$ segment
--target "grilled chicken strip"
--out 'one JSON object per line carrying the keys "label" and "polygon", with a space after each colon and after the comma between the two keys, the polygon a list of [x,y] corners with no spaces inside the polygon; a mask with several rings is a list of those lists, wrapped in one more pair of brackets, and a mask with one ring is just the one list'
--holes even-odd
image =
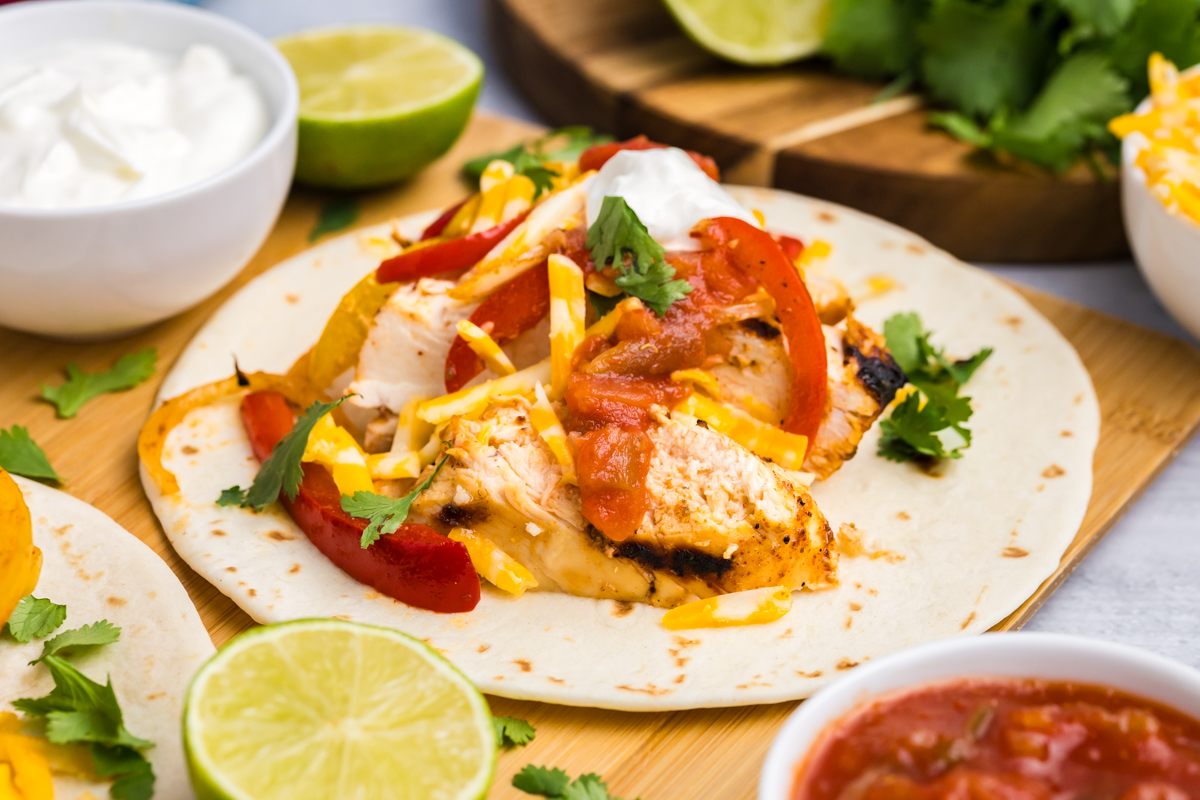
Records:
{"label": "grilled chicken strip", "polygon": [[484,536],[528,568],[543,590],[556,590],[582,596],[641,602],[667,607],[724,592],[773,585],[815,589],[833,585],[836,562],[829,526],[792,473],[764,462],[719,433],[659,415],[660,425],[649,432],[655,446],[647,483],[651,506],[637,534],[621,543],[610,541],[582,517],[578,487],[561,483],[562,471],[530,423],[526,408],[518,403],[492,409],[478,421],[456,418],[447,430],[450,460],[429,489],[416,499],[409,518],[443,531],[462,525]]}
{"label": "grilled chicken strip", "polygon": [[[860,440],[907,379],[888,353],[882,337],[849,315],[837,326],[824,326],[827,351],[829,389],[826,412],[804,466],[823,479],[827,478],[856,453]],[[779,330],[763,320],[747,320],[735,325],[725,326],[723,332],[730,349],[724,363],[712,368],[726,401],[767,422],[778,424],[787,413],[791,380],[791,369]]]}

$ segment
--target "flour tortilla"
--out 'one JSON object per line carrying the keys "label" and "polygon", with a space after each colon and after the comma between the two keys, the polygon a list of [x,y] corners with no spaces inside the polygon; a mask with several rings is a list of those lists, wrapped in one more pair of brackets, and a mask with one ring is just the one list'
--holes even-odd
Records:
{"label": "flour tortilla", "polygon": [[[184,800],[195,797],[187,775],[181,737],[181,720],[186,690],[192,675],[216,651],[196,610],[178,579],[158,555],[102,512],[64,493],[15,476],[31,513],[34,544],[42,550],[43,564],[34,595],[67,606],[67,618],[57,633],[104,619],[121,628],[119,641],[69,659],[81,672],[102,685],[110,677],[129,732],[156,745],[145,753],[156,774],[154,800]],[[44,638],[23,645],[7,636],[0,644],[0,711],[13,711],[12,700],[47,695],[55,685],[46,667],[27,665],[41,654]],[[112,782],[90,782],[68,777],[54,776],[55,798],[74,800],[86,790],[100,800],[108,797]]]}
{"label": "flour tortilla", "polygon": [[[825,268],[854,291],[870,276],[889,275],[899,288],[861,303],[857,315],[876,330],[895,312],[916,310],[954,357],[991,345],[996,352],[971,380],[974,443],[963,459],[945,464],[934,478],[912,465],[890,463],[875,455],[878,426],[866,435],[856,457],[812,492],[834,529],[852,522],[876,557],[841,558],[838,589],[796,593],[791,613],[772,625],[673,632],[661,627],[661,609],[536,591],[516,600],[485,585],[481,603],[471,614],[441,615],[405,606],[348,577],[319,553],[279,507],[262,514],[214,505],[224,487],[249,485],[257,469],[238,415],[237,397],[194,412],[168,438],[163,463],[178,476],[182,493],[164,498],[142,472],[144,485],[174,547],[191,566],[262,623],[325,615],[390,626],[428,640],[489,694],[563,704],[641,711],[770,703],[806,697],[856,664],[925,641],[985,631],[1021,605],[1055,569],[1080,525],[1090,496],[1100,413],[1089,377],[1071,345],[1019,295],[990,275],[957,261],[907,231],[846,208],[778,191],[733,187],[740,201],[765,213],[769,229],[833,245]],[[344,235],[287,260],[247,285],[220,309],[186,349],[163,386],[160,400],[230,375],[234,353],[243,369],[283,372],[315,342],[340,297],[379,263],[376,240],[391,228],[382,226]],[[401,233],[414,238],[433,212],[400,220]]]}

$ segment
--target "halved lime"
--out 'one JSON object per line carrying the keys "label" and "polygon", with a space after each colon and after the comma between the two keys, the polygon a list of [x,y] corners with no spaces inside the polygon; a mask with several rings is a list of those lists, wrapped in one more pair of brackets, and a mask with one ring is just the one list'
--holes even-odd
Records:
{"label": "halved lime", "polygon": [[820,47],[828,19],[828,0],[665,0],[667,6],[687,34],[702,46],[717,55],[732,61],[749,65],[775,65],[795,60],[815,53]]}
{"label": "halved lime", "polygon": [[393,26],[359,26],[319,30],[278,39],[275,43],[294,68],[300,87],[299,140],[296,179],[322,187],[349,189],[380,185],[407,178],[447,151],[462,132],[468,120],[482,81],[483,65],[470,50],[447,38],[428,31]]}
{"label": "halved lime", "polygon": [[478,800],[488,791],[495,767],[496,743],[488,706],[479,691],[445,659],[418,640],[393,630],[335,620],[302,620],[253,629],[229,642],[195,675],[188,693],[184,717],[184,744],[194,789],[201,800],[301,800],[417,798],[444,800]]}

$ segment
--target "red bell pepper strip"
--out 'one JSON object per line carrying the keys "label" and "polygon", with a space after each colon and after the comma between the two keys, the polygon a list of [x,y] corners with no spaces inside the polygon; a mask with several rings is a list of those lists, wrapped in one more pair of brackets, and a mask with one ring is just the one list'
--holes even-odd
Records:
{"label": "red bell pepper strip", "polygon": [[420,241],[426,241],[440,235],[456,214],[472,197],[468,197],[450,207],[423,231]]}
{"label": "red bell pepper strip", "polygon": [[[480,599],[480,583],[465,546],[421,524],[403,523],[395,533],[382,536],[366,550],[360,547],[360,538],[368,522],[351,516],[341,509],[341,494],[329,471],[321,464],[303,463],[304,477],[294,501],[281,494],[280,499],[300,528],[329,560],[355,579],[409,605],[445,613],[472,611]],[[254,452],[260,461],[266,459],[280,439],[292,429],[295,420],[282,392],[267,391],[248,394],[241,404],[242,419]]]}
{"label": "red bell pepper strip", "polygon": [[779,244],[784,253],[790,261],[794,263],[804,250],[804,245],[801,240],[782,234],[772,234],[772,236]]}
{"label": "red bell pepper strip", "polygon": [[[481,328],[491,322],[490,337],[502,345],[513,340],[526,331],[533,328],[549,313],[550,299],[547,262],[543,263],[522,273],[495,290],[470,316],[470,321]],[[455,339],[446,358],[444,379],[447,393],[456,392],[483,370],[483,362],[460,335]]]}
{"label": "red bell pepper strip", "polygon": [[[612,156],[623,150],[646,150],[667,148],[670,146],[651,141],[643,134],[623,142],[612,142],[593,146],[584,151],[579,158],[579,168],[581,172],[600,169]],[[719,182],[720,178],[719,169],[713,159],[694,151],[688,150],[687,153],[696,164],[712,179]]]}
{"label": "red bell pepper strip", "polygon": [[781,425],[787,431],[808,437],[810,449],[824,415],[828,392],[826,348],[823,330],[812,299],[803,281],[779,244],[771,235],[740,219],[729,217],[719,217],[700,222],[692,233],[707,247],[725,246],[733,262],[757,281],[775,300],[779,319],[786,337],[793,376],[788,411]]}
{"label": "red bell pepper strip", "polygon": [[443,273],[462,271],[474,265],[523,221],[530,212],[526,212],[513,219],[480,232],[422,247],[414,248],[382,262],[376,274],[379,283],[408,282]]}

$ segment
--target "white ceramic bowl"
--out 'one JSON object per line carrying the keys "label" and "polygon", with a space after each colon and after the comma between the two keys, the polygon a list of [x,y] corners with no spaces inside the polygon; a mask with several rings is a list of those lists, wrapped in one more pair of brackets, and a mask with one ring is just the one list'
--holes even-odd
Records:
{"label": "white ceramic bowl", "polygon": [[[1148,140],[1139,133],[1125,137],[1122,143],[1121,187],[1123,212],[1127,236],[1140,271],[1158,299],[1177,321],[1196,337],[1200,338],[1200,225],[1185,215],[1171,212],[1149,190],[1145,173],[1135,163],[1138,153],[1148,145]],[[1140,114],[1150,105],[1148,98],[1136,109]]]}
{"label": "white ceramic bowl", "polygon": [[261,92],[271,121],[264,139],[241,161],[212,177],[164,195],[92,208],[49,210],[0,207],[0,325],[34,333],[65,338],[99,338],[117,335],[172,316],[215,293],[243,268],[268,235],[286,197],[295,165],[299,89],[288,62],[269,42],[244,27],[212,13],[171,3],[104,0],[45,0],[0,8],[0,53],[4,56],[67,39],[108,39],[180,54],[192,43],[210,43],[225,53],[237,71],[249,77]]}
{"label": "white ceramic bowl", "polygon": [[1112,686],[1133,695],[1163,703],[1193,717],[1200,718],[1200,671],[1132,647],[1060,634],[1036,633],[1003,633],[946,640],[904,650],[857,669],[804,702],[786,722],[769,751],[760,778],[758,800],[790,800],[800,765],[816,738],[827,725],[876,695],[933,681],[970,676],[992,676],[1046,679]]}

